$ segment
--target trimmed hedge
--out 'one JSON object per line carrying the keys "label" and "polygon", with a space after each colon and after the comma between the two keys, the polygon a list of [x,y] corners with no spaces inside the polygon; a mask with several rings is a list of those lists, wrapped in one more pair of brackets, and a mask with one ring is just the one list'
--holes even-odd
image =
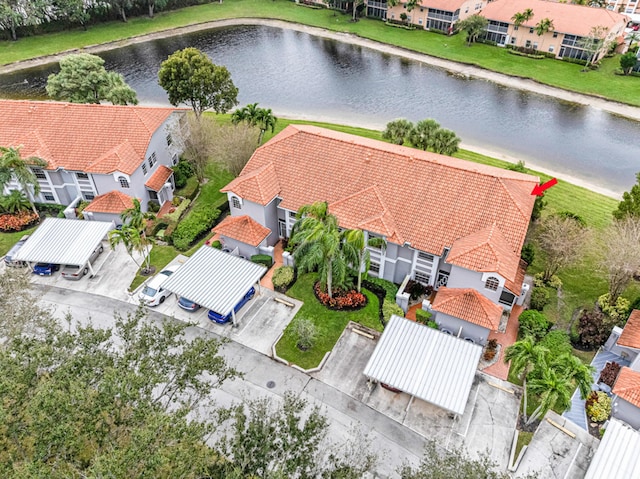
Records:
{"label": "trimmed hedge", "polygon": [[421,309],[418,309],[414,312],[416,312],[416,321],[422,324],[426,325],[431,321],[432,313]]}
{"label": "trimmed hedge", "polygon": [[519,331],[521,338],[528,335],[533,337],[537,341],[543,338],[549,330],[552,324],[545,315],[535,310],[526,310],[518,317],[519,325]]}
{"label": "trimmed hedge", "polygon": [[395,284],[387,280],[371,276],[367,276],[362,285],[373,292],[371,285],[375,285],[383,289],[385,293],[385,298],[390,301],[395,302],[395,300],[399,287]]}
{"label": "trimmed hedge", "polygon": [[269,268],[273,265],[273,260],[271,256],[262,254],[257,254],[259,255],[254,255],[250,258],[252,262],[259,264],[261,264]]}
{"label": "trimmed hedge", "polygon": [[180,218],[186,209],[187,209],[191,202],[188,198],[181,201],[180,206],[177,206],[173,212],[165,214],[161,219],[168,222],[177,222]]}
{"label": "trimmed hedge", "polygon": [[202,234],[206,234],[210,229],[215,221],[220,215],[220,209],[213,209],[208,205],[202,205],[199,207],[195,207],[177,226],[171,235],[171,240],[175,248],[181,251],[185,251],[200,238]]}
{"label": "trimmed hedge", "polygon": [[276,291],[283,293],[294,283],[295,275],[294,268],[289,266],[282,266],[274,270],[272,278],[272,282]]}
{"label": "trimmed hedge", "polygon": [[382,303],[382,310],[384,322],[382,323],[384,324],[388,323],[392,315],[396,315],[404,318],[404,312],[400,306],[393,301],[389,300],[390,299],[385,298]]}

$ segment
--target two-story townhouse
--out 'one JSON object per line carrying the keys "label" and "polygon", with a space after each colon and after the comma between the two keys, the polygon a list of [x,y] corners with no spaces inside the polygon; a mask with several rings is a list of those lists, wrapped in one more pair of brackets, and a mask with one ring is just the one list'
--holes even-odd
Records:
{"label": "two-story townhouse", "polygon": [[[595,62],[604,56],[612,42],[620,44],[628,18],[624,15],[606,9],[596,8],[568,3],[562,3],[544,0],[497,0],[487,4],[481,13],[489,22],[485,38],[501,46],[510,45],[552,53],[559,59],[566,58],[586,60],[592,55],[585,47],[584,39],[589,37],[593,28],[601,27],[605,29],[605,37],[600,50],[596,52],[591,60]],[[530,8],[534,14],[528,21],[516,26],[513,19],[514,15],[525,11]],[[553,28],[539,36],[536,31],[536,25],[543,19],[552,20]]]}
{"label": "two-story townhouse", "polygon": [[[480,12],[486,4],[488,0],[420,0],[413,9],[407,9],[407,2],[401,2],[394,6],[390,7],[384,2],[385,12],[385,16],[381,17],[390,20],[400,21],[403,13],[407,15],[406,22],[428,30],[437,30],[448,33],[452,33],[457,21],[462,20],[472,15]],[[378,16],[383,7],[377,2],[367,0],[367,11],[369,16]]]}
{"label": "two-story townhouse", "polygon": [[318,201],[325,201],[343,229],[363,229],[368,238],[379,237],[387,241],[386,249],[369,248],[371,256],[370,274],[399,284],[408,276],[424,284],[456,290],[473,289],[496,306],[490,313],[512,308],[521,293],[524,271],[520,256],[535,198],[531,193],[539,179],[532,176],[307,125],[291,125],[264,145],[257,149],[239,176],[221,190],[228,194],[231,216],[217,226],[218,238],[245,254],[254,252],[243,248],[241,243],[252,248],[273,246],[280,238],[289,238],[299,207]]}
{"label": "two-story townhouse", "polygon": [[[100,196],[101,204],[106,204],[104,196],[116,191],[122,194],[117,196],[110,195],[110,212],[117,217],[114,208],[119,204],[130,204],[123,196],[139,199],[145,212],[149,201],[154,201],[160,204],[172,199],[174,187],[171,166],[177,163],[179,153],[171,137],[172,132],[179,131],[185,111],[169,108],[61,103],[62,102],[0,100],[0,115],[7,120],[0,130],[0,146],[19,147],[23,158],[38,157],[48,162],[45,168],[32,168],[40,186],[40,192],[35,201],[68,205],[82,200],[91,201]],[[6,189],[16,189],[17,185],[11,182]],[[97,213],[106,213],[102,207],[98,207]]]}
{"label": "two-story townhouse", "polygon": [[628,15],[640,15],[640,0],[607,0],[606,7],[607,9],[612,11],[617,12]]}

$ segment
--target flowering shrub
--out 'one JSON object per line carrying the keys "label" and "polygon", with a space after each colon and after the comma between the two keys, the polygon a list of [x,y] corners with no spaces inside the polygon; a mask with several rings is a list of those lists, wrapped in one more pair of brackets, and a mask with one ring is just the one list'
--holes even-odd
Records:
{"label": "flowering shrub", "polygon": [[355,310],[364,307],[367,303],[367,299],[365,295],[354,290],[347,291],[342,289],[334,289],[332,297],[330,298],[327,292],[323,291],[318,281],[314,286],[314,292],[317,299],[325,306],[331,309],[338,310]]}
{"label": "flowering shrub", "polygon": [[618,297],[614,305],[609,305],[609,293],[607,293],[598,297],[598,304],[603,313],[611,318],[616,324],[626,319],[630,305],[630,301],[622,297]]}
{"label": "flowering shrub", "polygon": [[22,211],[15,214],[6,214],[0,215],[0,231],[6,232],[9,231],[20,231],[30,226],[39,219],[38,215],[31,211]]}
{"label": "flowering shrub", "polygon": [[549,280],[545,281],[543,277],[545,273],[539,272],[534,277],[534,286],[539,287],[547,286],[557,290],[562,286],[562,281],[557,275],[552,275]]}
{"label": "flowering shrub", "polygon": [[620,364],[613,362],[608,362],[603,369],[600,374],[599,382],[606,384],[610,387],[613,387],[616,379],[621,368]]}
{"label": "flowering shrub", "polygon": [[586,411],[589,418],[595,422],[602,422],[608,419],[611,413],[611,399],[604,391],[590,392],[590,394],[586,402]]}

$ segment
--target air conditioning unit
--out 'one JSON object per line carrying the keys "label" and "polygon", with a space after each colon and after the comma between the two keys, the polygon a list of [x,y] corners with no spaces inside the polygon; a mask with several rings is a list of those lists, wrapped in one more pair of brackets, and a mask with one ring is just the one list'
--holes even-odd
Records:
{"label": "air conditioning unit", "polygon": [[530,289],[530,285],[527,283],[522,284],[522,289],[521,293],[516,302],[516,304],[521,306],[524,302],[527,295]]}

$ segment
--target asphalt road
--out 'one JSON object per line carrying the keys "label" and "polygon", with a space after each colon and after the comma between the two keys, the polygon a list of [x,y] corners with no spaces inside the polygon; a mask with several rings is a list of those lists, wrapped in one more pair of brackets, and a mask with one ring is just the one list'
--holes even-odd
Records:
{"label": "asphalt road", "polygon": [[[424,449],[425,438],[394,420],[333,387],[321,381],[275,361],[264,355],[238,343],[231,341],[224,347],[223,354],[229,364],[244,373],[244,377],[224,384],[220,390],[213,390],[212,394],[217,403],[224,406],[250,398],[265,396],[277,401],[284,396],[285,392],[291,391],[308,399],[310,403],[321,405],[324,413],[331,421],[330,439],[340,441],[363,432],[367,434],[372,450],[380,456],[376,471],[377,477],[398,477],[397,470],[404,463],[416,464]],[[41,303],[54,310],[56,317],[62,317],[69,312],[76,321],[84,323],[90,318],[94,325],[107,327],[113,324],[113,311],[124,313],[135,311],[135,305],[102,296],[49,286],[34,286]],[[201,335],[216,335],[197,326],[188,329],[188,334]],[[156,320],[167,319],[162,315],[150,310],[149,317]]]}

